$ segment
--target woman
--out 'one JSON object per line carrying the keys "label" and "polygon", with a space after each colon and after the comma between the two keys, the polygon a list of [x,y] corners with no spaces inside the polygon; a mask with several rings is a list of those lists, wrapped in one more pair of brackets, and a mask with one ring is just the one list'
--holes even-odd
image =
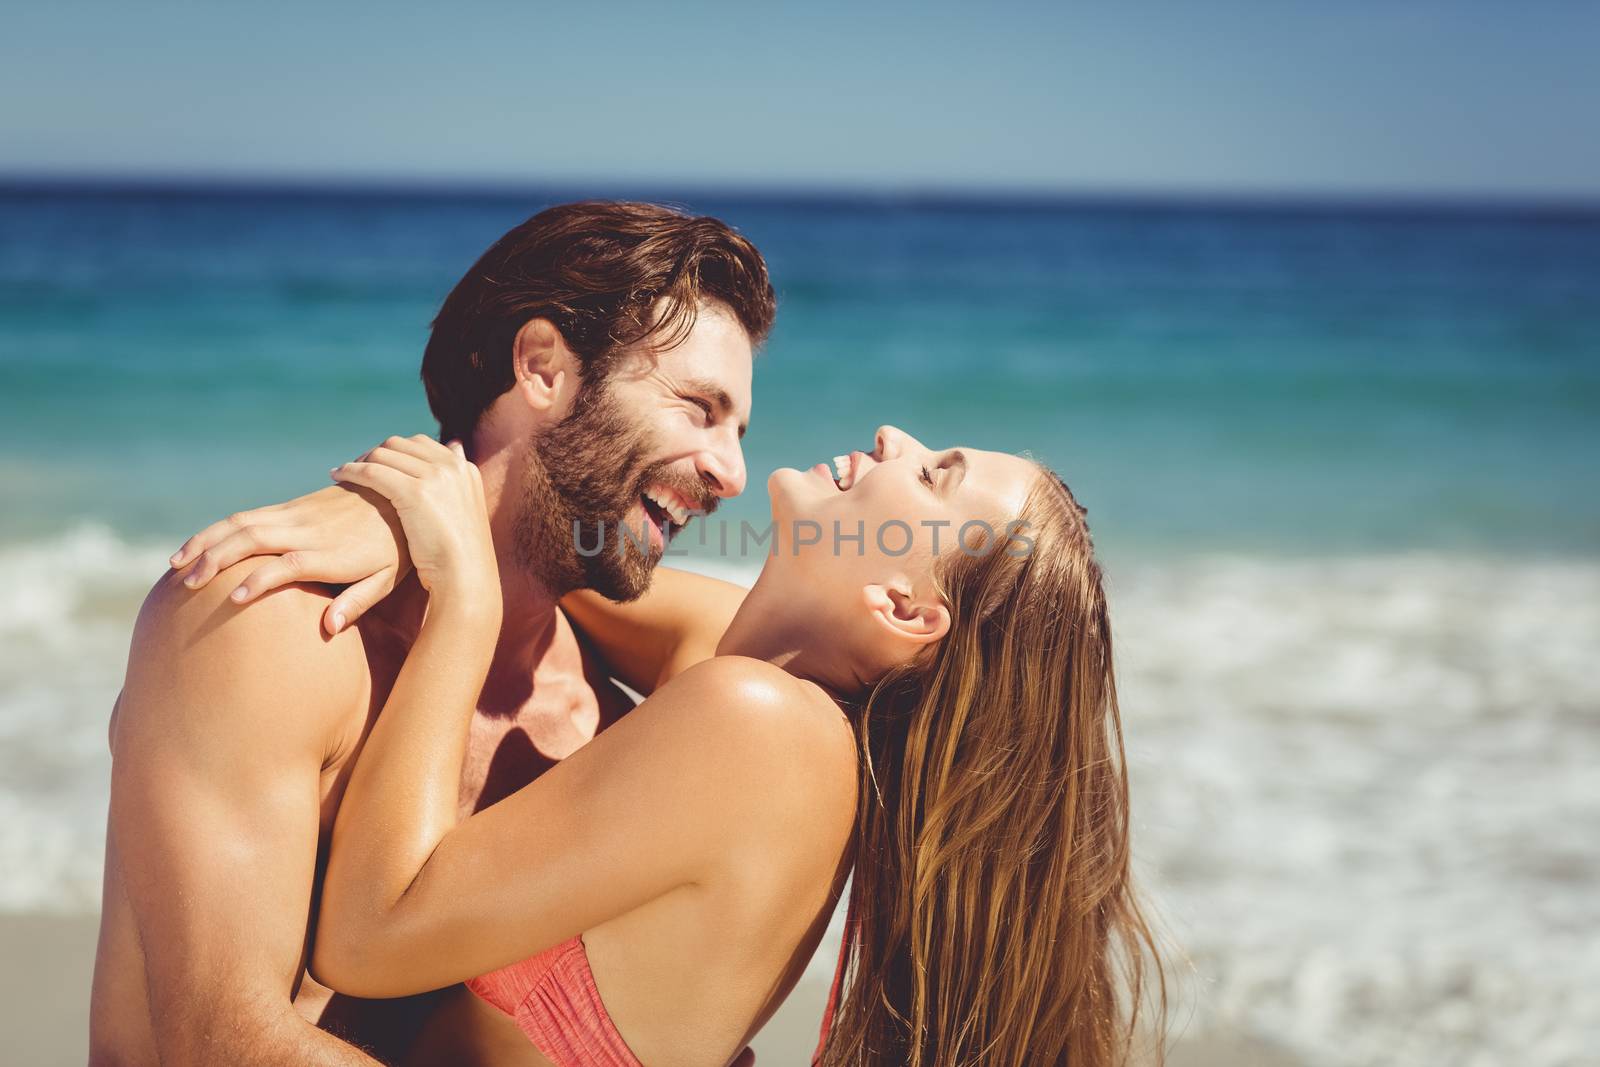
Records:
{"label": "woman", "polygon": [[[323,891],[313,973],[332,988],[362,997],[395,997],[460,982],[510,1015],[552,1064],[727,1064],[786,995],[816,945],[852,866],[851,917],[817,1060],[822,1064],[1110,1064],[1124,1059],[1142,1000],[1142,967],[1155,948],[1130,886],[1126,787],[1106,601],[1083,512],[1057,476],[1025,458],[969,449],[933,450],[895,430],[838,471],[779,469],[769,481],[776,540],[760,576],[716,642],[716,655],[667,680],[630,714],[518,793],[458,823],[456,802],[467,728],[495,643],[502,605],[478,472],[456,445],[396,440],[335,471],[335,480],[379,493],[393,504],[429,604],[425,621],[352,775],[338,816]],[[637,624],[722,627],[726,617],[698,618],[693,578],[675,574],[635,606],[580,605],[576,615],[605,650],[638,656]],[[794,536],[801,528],[866,532],[858,541]]]}

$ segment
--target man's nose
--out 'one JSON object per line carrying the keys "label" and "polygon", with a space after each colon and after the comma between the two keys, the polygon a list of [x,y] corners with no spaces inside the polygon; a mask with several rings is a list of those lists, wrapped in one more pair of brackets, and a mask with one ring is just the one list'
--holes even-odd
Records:
{"label": "man's nose", "polygon": [[729,443],[723,443],[699,453],[696,458],[696,466],[702,478],[715,496],[725,499],[737,496],[744,491],[747,475],[741,444],[735,438]]}

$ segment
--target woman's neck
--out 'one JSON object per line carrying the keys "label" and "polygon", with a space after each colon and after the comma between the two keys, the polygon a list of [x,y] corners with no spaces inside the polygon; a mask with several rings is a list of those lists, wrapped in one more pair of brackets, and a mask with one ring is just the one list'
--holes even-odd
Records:
{"label": "woman's neck", "polygon": [[785,584],[771,578],[769,568],[763,570],[722,637],[716,649],[717,655],[740,655],[773,663],[795,676],[815,683],[837,699],[848,700],[867,687],[841,641],[839,628],[829,625],[829,616],[822,604],[814,601],[803,591],[780,587]]}

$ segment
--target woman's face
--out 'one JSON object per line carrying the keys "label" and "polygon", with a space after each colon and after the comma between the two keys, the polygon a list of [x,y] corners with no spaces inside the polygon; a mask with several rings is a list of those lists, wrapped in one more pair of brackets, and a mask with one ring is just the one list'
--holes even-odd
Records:
{"label": "woman's face", "polygon": [[[861,603],[861,591],[893,590],[899,599],[930,604],[938,601],[933,582],[933,564],[943,554],[961,549],[958,540],[965,526],[965,543],[971,545],[985,527],[1004,537],[1009,524],[1020,521],[1026,495],[1040,472],[1035,463],[1017,456],[963,447],[933,449],[893,426],[879,428],[872,452],[855,451],[836,459],[833,469],[821,463],[804,472],[786,467],[775,472],[768,483],[777,535],[775,563],[798,572],[806,581]],[[853,601],[845,599],[841,609],[849,613]]]}

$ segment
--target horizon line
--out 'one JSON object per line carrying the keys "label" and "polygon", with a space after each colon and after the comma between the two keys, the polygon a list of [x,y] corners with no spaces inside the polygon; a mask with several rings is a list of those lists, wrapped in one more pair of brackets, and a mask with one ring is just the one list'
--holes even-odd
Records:
{"label": "horizon line", "polygon": [[1206,186],[1001,185],[917,183],[783,182],[596,178],[517,179],[492,177],[291,173],[14,171],[0,169],[0,195],[22,193],[279,195],[298,196],[375,194],[389,197],[506,199],[553,194],[578,198],[630,198],[673,201],[680,197],[821,206],[879,204],[883,206],[1152,209],[1207,209],[1307,213],[1354,210],[1381,213],[1494,213],[1547,216],[1600,216],[1600,194],[1380,189],[1247,189]]}

